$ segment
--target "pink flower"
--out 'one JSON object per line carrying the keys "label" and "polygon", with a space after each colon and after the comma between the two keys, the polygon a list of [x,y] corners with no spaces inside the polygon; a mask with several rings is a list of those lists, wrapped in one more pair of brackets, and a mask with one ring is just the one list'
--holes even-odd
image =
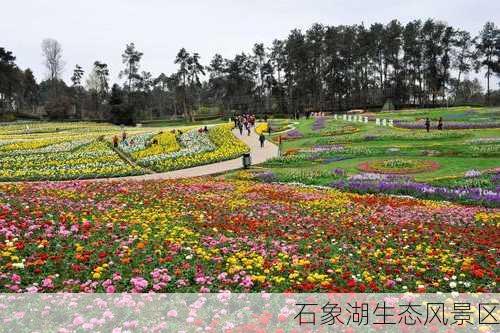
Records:
{"label": "pink flower", "polygon": [[135,277],[130,280],[130,281],[134,289],[134,291],[139,292],[143,291],[148,285],[148,281],[141,277]]}
{"label": "pink flower", "polygon": [[21,277],[19,275],[15,274],[14,273],[11,277],[11,281],[14,283],[19,284],[21,281]]}
{"label": "pink flower", "polygon": [[73,323],[73,325],[78,326],[82,325],[84,322],[84,320],[82,316],[78,315],[74,318]]}
{"label": "pink flower", "polygon": [[385,286],[388,288],[392,289],[396,284],[396,282],[394,280],[388,279],[386,282]]}
{"label": "pink flower", "polygon": [[110,285],[106,287],[106,293],[115,293],[116,289],[113,285]]}
{"label": "pink flower", "polygon": [[167,312],[167,317],[177,317],[178,314],[176,310],[171,310]]}
{"label": "pink flower", "polygon": [[52,279],[49,277],[45,278],[42,282],[42,287],[50,289],[54,287]]}

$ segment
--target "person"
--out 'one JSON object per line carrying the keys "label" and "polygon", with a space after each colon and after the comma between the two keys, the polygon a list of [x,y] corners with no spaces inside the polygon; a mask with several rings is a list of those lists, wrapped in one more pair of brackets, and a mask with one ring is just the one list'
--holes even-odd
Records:
{"label": "person", "polygon": [[122,136],[122,141],[125,141],[127,137],[127,135],[125,131],[123,131]]}
{"label": "person", "polygon": [[203,134],[203,128],[199,128],[198,132],[201,134],[202,132]]}
{"label": "person", "polygon": [[249,137],[251,133],[251,129],[249,128],[251,128],[249,123],[247,123],[246,127],[248,134]]}
{"label": "person", "polygon": [[261,133],[259,137],[259,139],[261,147],[262,148],[264,147],[265,137],[263,133]]}
{"label": "person", "polygon": [[428,132],[430,131],[430,122],[429,118],[426,118],[425,125],[427,133]]}
{"label": "person", "polygon": [[438,122],[438,126],[437,128],[438,130],[442,130],[443,128],[443,119],[444,118],[440,117]]}
{"label": "person", "polygon": [[118,146],[118,142],[119,140],[117,135],[116,134],[113,138],[113,145],[116,149]]}
{"label": "person", "polygon": [[238,124],[238,126],[240,134],[241,136],[243,133],[243,126],[240,121]]}
{"label": "person", "polygon": [[208,133],[208,128],[206,125],[203,130],[205,133]]}
{"label": "person", "polygon": [[269,123],[267,124],[268,126],[267,125],[268,128],[268,134],[271,135],[271,127]]}

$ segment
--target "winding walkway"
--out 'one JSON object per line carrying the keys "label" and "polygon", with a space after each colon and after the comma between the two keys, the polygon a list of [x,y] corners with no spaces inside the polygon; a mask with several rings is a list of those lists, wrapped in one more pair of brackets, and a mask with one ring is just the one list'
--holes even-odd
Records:
{"label": "winding walkway", "polygon": [[[157,173],[135,176],[111,178],[86,179],[80,181],[107,181],[130,180],[144,181],[145,180],[155,180],[168,179],[187,178],[211,175],[238,169],[243,168],[241,156],[240,158],[184,169],[161,173]],[[242,136],[237,129],[233,131],[234,135],[246,144],[250,148],[250,152],[253,165],[262,163],[272,158],[279,156],[279,149],[276,145],[267,140],[266,141],[263,148],[261,148],[258,136],[253,130],[249,137],[245,130]]]}

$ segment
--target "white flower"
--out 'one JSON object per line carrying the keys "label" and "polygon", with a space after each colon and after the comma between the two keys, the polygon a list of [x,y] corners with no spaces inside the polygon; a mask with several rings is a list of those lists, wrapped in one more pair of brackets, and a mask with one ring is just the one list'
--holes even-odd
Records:
{"label": "white flower", "polygon": [[15,268],[24,269],[24,263],[22,262],[20,263],[14,263],[11,265]]}
{"label": "white flower", "polygon": [[451,289],[456,288],[457,284],[456,282],[450,282],[449,285]]}

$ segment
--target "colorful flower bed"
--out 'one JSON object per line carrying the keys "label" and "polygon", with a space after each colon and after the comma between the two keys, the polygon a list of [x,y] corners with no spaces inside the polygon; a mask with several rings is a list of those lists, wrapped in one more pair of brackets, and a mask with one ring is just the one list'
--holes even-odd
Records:
{"label": "colorful flower bed", "polygon": [[[42,140],[38,140],[26,141],[25,143],[29,143],[29,145],[22,145],[16,144],[16,149],[7,149],[3,151],[0,151],[0,156],[27,155],[32,154],[55,153],[66,152],[74,150],[89,143],[93,140],[90,138],[86,138],[82,139],[73,140],[63,139],[68,141],[57,140],[53,140],[48,141]],[[39,141],[43,141],[44,143],[40,145]],[[50,145],[46,145],[47,142],[50,142]],[[62,141],[59,143],[54,143],[54,142]],[[13,147],[10,143],[9,147]],[[32,147],[34,148],[27,148]]]}
{"label": "colorful flower bed", "polygon": [[290,140],[294,140],[299,139],[304,137],[304,136],[299,130],[295,129],[288,131],[284,134],[280,136],[283,141]]}
{"label": "colorful flower bed", "polygon": [[99,292],[200,292],[227,290],[236,291],[332,291],[336,292],[421,291],[496,292],[498,241],[493,235],[498,234],[500,210],[445,204],[406,198],[342,193],[336,190],[321,190],[285,185],[260,184],[246,181],[225,181],[208,178],[177,181],[126,182],[122,181],[105,184],[85,182],[0,185],[0,292],[54,292],[58,291]]}
{"label": "colorful flower bed", "polygon": [[121,159],[110,147],[108,143],[95,141],[89,144],[81,145],[76,150],[68,151],[62,151],[43,153],[4,155],[0,155],[0,180],[5,181],[28,180],[57,180],[91,178],[125,176],[143,174],[142,169],[132,166]]}
{"label": "colorful flower bed", "polygon": [[314,122],[312,126],[312,130],[316,132],[321,130],[325,127],[327,119],[326,117],[317,117]]}
{"label": "colorful flower bed", "polygon": [[231,132],[232,125],[222,125],[210,129],[208,134],[200,133],[196,130],[185,133],[179,137],[180,144],[185,148],[175,152],[151,156],[138,160],[139,164],[150,168],[156,171],[167,171],[192,167],[237,158],[250,149]]}
{"label": "colorful flower bed", "polygon": [[119,149],[128,154],[146,149],[147,146],[153,138],[154,134],[150,133],[141,134],[130,136],[125,140],[119,142],[118,147]]}
{"label": "colorful flower bed", "polygon": [[356,127],[352,126],[343,126],[342,128],[327,130],[323,131],[321,134],[325,136],[335,136],[351,134],[355,133],[360,131],[360,129]]}
{"label": "colorful flower bed", "polygon": [[380,193],[404,195],[410,195],[418,198],[438,200],[445,200],[480,205],[487,207],[500,207],[500,187],[493,189],[486,189],[479,187],[456,187],[458,188],[440,186],[436,186],[424,183],[415,182],[408,179],[390,178],[378,178],[372,175],[371,179],[359,179],[352,177],[347,180],[341,180],[333,182],[330,186],[342,190],[360,193]]}
{"label": "colorful flower bed", "polygon": [[258,135],[263,134],[261,133],[267,134],[269,130],[268,124],[266,123],[260,123],[260,124],[256,126],[255,131]]}
{"label": "colorful flower bed", "polygon": [[[175,134],[170,132],[165,132],[156,135],[150,139],[147,143],[144,149],[132,152],[131,156],[135,159],[144,159],[153,156],[175,152],[181,149],[181,147],[177,141],[177,138]],[[157,143],[153,143],[154,139]]]}
{"label": "colorful flower bed", "polygon": [[436,170],[439,168],[439,164],[437,162],[428,160],[419,160],[397,159],[392,159],[390,160],[379,160],[364,162],[358,165],[358,169],[365,172],[381,173],[398,174],[406,174],[417,173]]}

